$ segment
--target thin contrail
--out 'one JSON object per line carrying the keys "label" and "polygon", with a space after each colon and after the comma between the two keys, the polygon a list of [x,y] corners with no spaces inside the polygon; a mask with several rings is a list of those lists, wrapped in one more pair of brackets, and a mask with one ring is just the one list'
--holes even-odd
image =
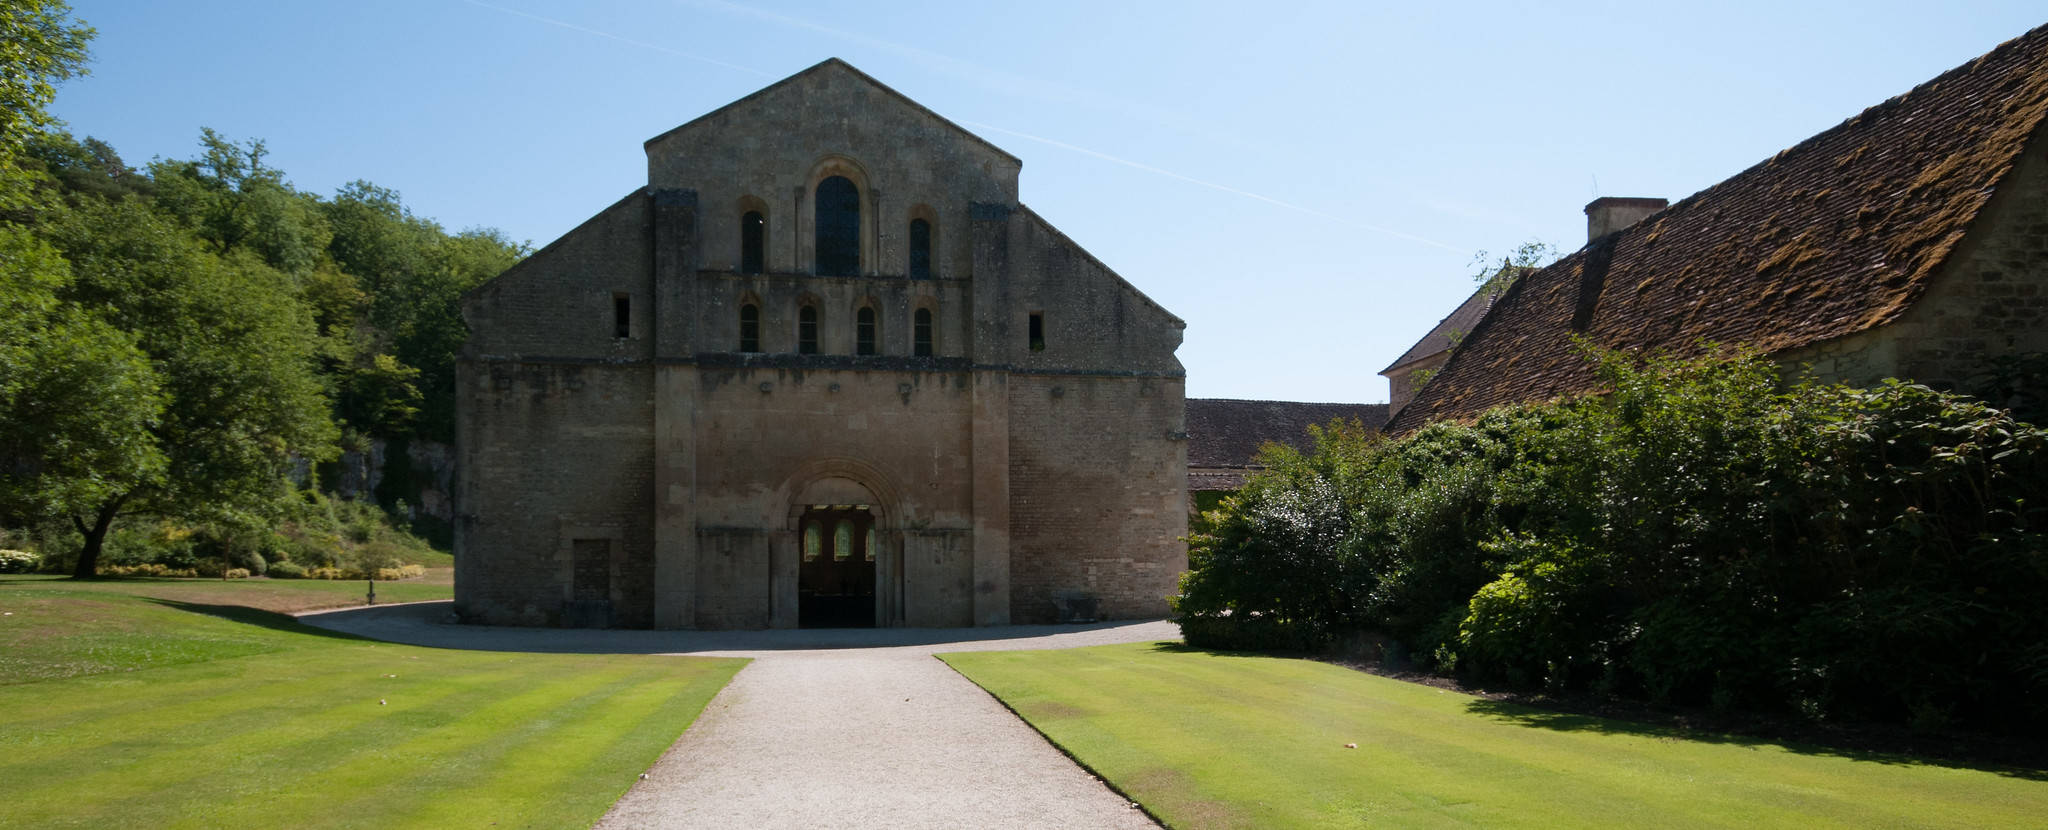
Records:
{"label": "thin contrail", "polygon": [[692,53],[641,41],[551,18],[475,0],[462,0],[471,5],[582,33],[605,38],[628,44],[722,67],[766,77],[776,77],[771,73],[755,68],[731,63]]}
{"label": "thin contrail", "polygon": [[1387,235],[1459,253],[1471,253],[1467,249],[1394,229],[1360,222],[1259,194],[1196,178],[1059,141],[982,123],[962,120],[958,123],[977,129],[1000,133],[1056,147],[1135,169],[1266,203],[1360,229]]}

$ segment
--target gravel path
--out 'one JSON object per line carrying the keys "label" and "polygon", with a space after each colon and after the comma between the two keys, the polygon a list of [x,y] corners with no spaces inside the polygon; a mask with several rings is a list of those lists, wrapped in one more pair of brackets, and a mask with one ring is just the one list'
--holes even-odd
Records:
{"label": "gravel path", "polygon": [[445,624],[451,603],[433,602],[302,615],[308,624],[390,641],[441,647],[518,651],[680,654],[755,658],[711,702],[701,717],[596,826],[600,828],[1152,828],[1158,825],[1054,748],[990,696],[930,655],[953,651],[1060,648],[1110,643],[1178,640],[1178,630],[1168,622],[960,629],[885,629],[817,631],[675,632],[497,628]]}

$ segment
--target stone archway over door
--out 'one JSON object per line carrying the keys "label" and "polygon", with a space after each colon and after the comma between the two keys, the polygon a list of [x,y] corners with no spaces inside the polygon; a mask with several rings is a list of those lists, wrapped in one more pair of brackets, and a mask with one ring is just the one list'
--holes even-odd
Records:
{"label": "stone archway over door", "polygon": [[800,627],[874,627],[877,620],[877,560],[881,545],[876,541],[875,516],[866,505],[811,505],[799,516],[798,623]]}

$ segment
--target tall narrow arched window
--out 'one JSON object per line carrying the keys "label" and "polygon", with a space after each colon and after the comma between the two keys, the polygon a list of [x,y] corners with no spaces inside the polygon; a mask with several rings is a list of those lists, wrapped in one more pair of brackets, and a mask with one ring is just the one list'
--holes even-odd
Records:
{"label": "tall narrow arched window", "polygon": [[744,274],[761,274],[764,269],[765,232],[765,218],[760,211],[747,211],[741,218],[741,239],[740,272]]}
{"label": "tall narrow arched window", "polygon": [[854,532],[854,523],[849,519],[841,519],[834,526],[834,546],[833,559],[842,561],[849,559],[853,556]]}
{"label": "tall narrow arched window", "polygon": [[875,308],[863,306],[856,311],[856,355],[878,355],[877,343],[879,339]]}
{"label": "tall narrow arched window", "polygon": [[744,303],[739,310],[739,336],[738,351],[743,352],[760,352],[760,323],[758,306],[752,303]]}
{"label": "tall narrow arched window", "polygon": [[857,187],[848,177],[830,176],[819,182],[815,196],[816,274],[820,276],[854,276],[860,273],[860,195]]}
{"label": "tall narrow arched window", "polygon": [[931,310],[926,308],[918,308],[914,314],[913,337],[913,355],[920,357],[929,357],[934,355],[933,315]]}
{"label": "tall narrow arched window", "polygon": [[931,246],[931,224],[923,218],[916,218],[911,220],[909,228],[909,252],[908,265],[909,277],[915,279],[928,279],[932,277],[931,266],[932,253]]}
{"label": "tall narrow arched window", "polygon": [[805,305],[799,308],[798,321],[798,353],[807,355],[819,353],[818,328],[819,330],[818,309],[812,305]]}

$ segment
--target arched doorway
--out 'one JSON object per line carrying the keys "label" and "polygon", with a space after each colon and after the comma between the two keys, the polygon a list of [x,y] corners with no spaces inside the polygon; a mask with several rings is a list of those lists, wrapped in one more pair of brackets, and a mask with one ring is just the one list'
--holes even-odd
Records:
{"label": "arched doorway", "polygon": [[799,517],[798,626],[806,628],[837,627],[873,627],[876,623],[876,561],[880,550],[875,523],[875,515],[868,504],[818,504],[805,506]]}

